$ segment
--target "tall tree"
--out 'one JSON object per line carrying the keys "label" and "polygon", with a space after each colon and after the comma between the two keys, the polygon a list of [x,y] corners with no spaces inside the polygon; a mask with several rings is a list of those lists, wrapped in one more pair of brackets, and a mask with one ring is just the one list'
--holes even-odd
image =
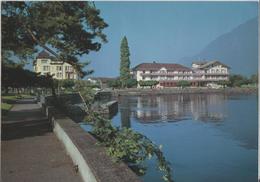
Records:
{"label": "tall tree", "polygon": [[121,42],[120,51],[121,55],[120,53],[120,80],[123,88],[127,86],[127,81],[131,78],[130,73],[130,57],[129,59],[130,54],[129,50],[128,43],[126,36],[124,36]]}
{"label": "tall tree", "polygon": [[22,2],[6,1],[2,3],[1,15],[2,21],[2,55],[7,61],[6,56],[10,55],[14,55],[20,58],[30,58],[34,52],[35,54],[39,46],[43,48],[55,56],[59,60],[70,63],[80,74],[83,78],[87,72],[84,72],[82,68],[88,63],[87,61],[79,63],[79,57],[87,54],[91,51],[98,51],[101,47],[101,43],[107,42],[106,35],[101,31],[108,26],[100,16],[100,11],[96,9],[94,3],[85,1],[79,1],[75,2],[69,1],[54,1],[50,2],[42,1],[35,2],[31,1]]}

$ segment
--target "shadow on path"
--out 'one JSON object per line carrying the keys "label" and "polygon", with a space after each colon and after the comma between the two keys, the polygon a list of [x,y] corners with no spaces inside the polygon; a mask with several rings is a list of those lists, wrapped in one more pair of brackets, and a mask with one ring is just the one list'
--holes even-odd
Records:
{"label": "shadow on path", "polygon": [[27,137],[39,136],[52,131],[50,123],[46,117],[41,112],[41,108],[36,104],[34,99],[22,99],[24,100],[19,100],[14,106],[12,109],[4,119],[2,123],[2,132],[1,134],[2,140],[9,140],[22,138]]}
{"label": "shadow on path", "polygon": [[3,124],[2,127],[2,132],[1,136],[3,141],[7,140],[18,139],[26,137],[30,137],[43,135],[47,133],[52,132],[52,129],[50,123],[46,119],[44,120],[38,120],[26,121],[18,123],[10,124]]}
{"label": "shadow on path", "polygon": [[23,99],[16,103],[6,117],[2,120],[2,127],[1,160],[2,166],[1,173],[2,181],[9,182],[45,182],[49,181],[62,182],[83,182],[79,174],[75,172],[71,158],[66,153],[63,146],[53,132],[51,125],[47,118],[42,114],[40,106],[32,99]]}

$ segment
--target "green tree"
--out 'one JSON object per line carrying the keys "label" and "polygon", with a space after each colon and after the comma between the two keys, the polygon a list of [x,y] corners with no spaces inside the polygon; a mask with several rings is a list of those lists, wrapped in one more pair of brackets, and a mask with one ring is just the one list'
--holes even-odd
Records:
{"label": "green tree", "polygon": [[16,64],[9,64],[3,63],[2,66],[2,87],[5,88],[5,92],[7,93],[9,88],[16,88],[18,91],[22,88],[43,87],[41,88],[51,88],[53,83],[52,84],[53,80],[50,76],[43,76],[29,70],[23,69],[22,65]]}
{"label": "green tree", "polygon": [[155,80],[149,80],[145,81],[141,80],[140,79],[139,84],[141,87],[148,87],[152,88],[152,87],[157,85],[159,82]]}
{"label": "green tree", "polygon": [[249,80],[245,77],[241,75],[237,74],[233,74],[235,75],[231,75],[229,78],[230,84],[229,86],[234,87],[242,87],[240,86],[245,85],[249,83]]}
{"label": "green tree", "polygon": [[121,42],[120,51],[120,80],[123,88],[127,87],[127,79],[128,81],[131,77],[130,72],[130,60],[129,58],[130,54],[129,50],[128,43],[126,36],[124,36]]}
{"label": "green tree", "polygon": [[251,75],[250,79],[250,83],[254,84],[258,84],[258,74],[254,74],[252,75]]}
{"label": "green tree", "polygon": [[185,87],[189,87],[191,84],[191,82],[183,80],[184,81],[181,81],[177,82],[177,86],[180,87],[184,88]]}
{"label": "green tree", "polygon": [[137,82],[138,83],[136,79],[129,79],[127,80],[126,81],[126,85],[128,88],[132,88],[137,86]]}
{"label": "green tree", "polygon": [[112,88],[120,88],[121,87],[121,83],[120,79],[114,79],[116,80],[111,80],[108,82],[108,86]]}
{"label": "green tree", "polygon": [[52,54],[59,60],[70,63],[79,73],[83,77],[92,71],[83,71],[83,67],[89,63],[89,61],[79,62],[79,57],[87,54],[91,51],[98,51],[101,47],[101,43],[106,42],[106,35],[101,31],[108,26],[100,16],[100,11],[96,9],[94,3],[85,1],[71,2],[73,1],[51,1],[53,2],[39,1],[38,2],[28,1],[24,2],[6,1],[2,3],[1,15],[2,21],[2,55],[7,61],[7,58],[13,55],[24,59],[32,57],[33,53],[36,53],[39,46],[43,48]]}

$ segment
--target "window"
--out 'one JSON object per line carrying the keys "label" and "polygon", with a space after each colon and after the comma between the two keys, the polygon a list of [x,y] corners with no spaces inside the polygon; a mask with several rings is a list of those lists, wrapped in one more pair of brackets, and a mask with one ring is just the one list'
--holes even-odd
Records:
{"label": "window", "polygon": [[56,70],[58,71],[62,71],[62,66],[56,66]]}
{"label": "window", "polygon": [[43,64],[45,64],[49,61],[46,59],[42,59],[41,62]]}
{"label": "window", "polygon": [[62,73],[58,73],[56,74],[57,78],[62,78]]}
{"label": "window", "polygon": [[72,71],[72,67],[70,66],[66,66],[65,69],[67,71]]}
{"label": "window", "polygon": [[50,71],[50,66],[43,66],[43,71]]}

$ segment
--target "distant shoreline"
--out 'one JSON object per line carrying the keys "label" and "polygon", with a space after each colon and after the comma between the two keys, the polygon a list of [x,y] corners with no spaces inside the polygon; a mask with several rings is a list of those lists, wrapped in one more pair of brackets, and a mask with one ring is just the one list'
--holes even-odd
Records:
{"label": "distant shoreline", "polygon": [[152,89],[147,89],[135,88],[133,89],[128,89],[112,90],[113,95],[116,96],[142,96],[157,95],[176,94],[200,94],[217,93],[230,94],[228,95],[237,94],[257,94],[258,92],[258,88],[224,88],[220,89],[204,88],[186,88],[180,89],[182,88],[176,88]]}

